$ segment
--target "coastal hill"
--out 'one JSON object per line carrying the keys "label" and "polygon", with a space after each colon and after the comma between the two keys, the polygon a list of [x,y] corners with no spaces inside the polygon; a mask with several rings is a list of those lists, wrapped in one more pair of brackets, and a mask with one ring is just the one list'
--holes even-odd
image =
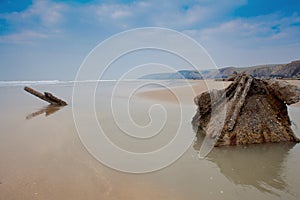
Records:
{"label": "coastal hill", "polygon": [[177,72],[171,73],[160,73],[145,75],[139,79],[156,79],[160,80],[169,79],[201,79],[205,78],[206,79],[227,78],[233,74],[234,72],[243,73],[249,74],[259,78],[281,78],[296,79],[300,79],[300,59],[287,64],[274,64],[262,65],[247,67],[239,67],[241,68],[233,67],[229,67],[221,68],[218,70],[214,69],[201,71],[201,72],[190,70],[181,70]]}
{"label": "coastal hill", "polygon": [[198,71],[188,70],[181,70],[173,73],[159,73],[146,75],[141,77],[140,79],[154,79],[158,80],[173,79],[193,79],[195,80],[200,79],[204,79]]}

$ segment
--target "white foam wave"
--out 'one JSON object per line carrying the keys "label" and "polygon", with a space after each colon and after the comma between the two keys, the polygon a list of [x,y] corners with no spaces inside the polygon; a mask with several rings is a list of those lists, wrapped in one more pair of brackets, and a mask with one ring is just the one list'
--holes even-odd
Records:
{"label": "white foam wave", "polygon": [[44,80],[40,81],[0,81],[0,87],[11,86],[22,86],[39,85],[49,85],[66,84],[83,83],[103,82],[114,82],[117,80],[89,80],[73,81],[69,81],[51,80]]}

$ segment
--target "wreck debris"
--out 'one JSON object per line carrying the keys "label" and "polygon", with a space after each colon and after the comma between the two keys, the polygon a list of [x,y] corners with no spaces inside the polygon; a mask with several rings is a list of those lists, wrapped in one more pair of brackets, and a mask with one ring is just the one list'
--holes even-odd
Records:
{"label": "wreck debris", "polygon": [[225,79],[224,81],[234,81],[235,79],[238,75],[238,74],[235,70],[232,75]]}
{"label": "wreck debris", "polygon": [[[204,130],[205,134],[213,138],[216,137],[216,141],[215,146],[226,145],[251,144],[255,143],[278,142],[284,142],[289,141],[296,142],[300,141],[293,132],[291,128],[291,122],[289,118],[286,104],[289,105],[300,101],[300,88],[283,81],[263,80],[257,79],[250,75],[242,74],[236,77],[233,83],[223,90],[214,90],[200,94],[194,99],[195,103],[198,107],[197,112],[192,121],[194,128],[198,130]],[[225,108],[226,112],[222,122],[215,123],[215,121],[220,121],[221,117],[216,113]]]}
{"label": "wreck debris", "polygon": [[44,94],[41,93],[29,87],[24,87],[24,90],[37,97],[45,101],[46,101],[52,105],[59,106],[66,106],[67,104],[66,102],[56,97],[55,96],[48,92],[44,92]]}
{"label": "wreck debris", "polygon": [[[227,126],[228,130],[229,131],[233,130],[235,124],[238,116],[242,107],[244,104],[252,82],[253,80],[252,76],[251,78],[250,76],[246,82],[246,76],[243,76],[240,81],[240,83],[237,87],[237,89],[232,101],[232,104],[231,109],[228,114],[231,116],[230,121],[229,121]],[[244,90],[242,87],[244,84]]]}

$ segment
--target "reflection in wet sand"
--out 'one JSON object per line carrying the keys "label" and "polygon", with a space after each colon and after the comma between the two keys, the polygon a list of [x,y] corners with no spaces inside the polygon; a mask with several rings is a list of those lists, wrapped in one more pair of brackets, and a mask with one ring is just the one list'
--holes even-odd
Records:
{"label": "reflection in wet sand", "polygon": [[[235,184],[245,186],[252,186],[262,192],[266,192],[272,194],[277,195],[276,190],[288,192],[288,185],[284,179],[282,173],[285,162],[290,150],[295,146],[295,143],[270,143],[266,144],[262,144],[243,146],[230,146],[214,148],[208,155],[207,159],[211,161],[217,165],[224,176]],[[197,134],[197,140],[195,141],[193,146],[196,151],[199,151],[201,145],[204,138],[203,133],[199,132]]]}
{"label": "reflection in wet sand", "polygon": [[[252,145],[244,149],[240,147],[216,148],[208,155],[208,159],[199,160],[193,147],[189,148],[185,154],[172,165],[156,172],[138,175],[119,172],[106,167],[96,160],[87,150],[78,136],[70,107],[66,107],[60,110],[54,107],[37,107],[38,104],[19,87],[0,87],[1,102],[0,107],[0,199],[23,200],[41,199],[45,200],[60,199],[66,199],[79,200],[83,199],[128,200],[176,200],[188,199],[192,200],[201,199],[214,200],[218,199],[227,200],[241,199],[246,200],[262,199],[267,200],[280,200],[285,199],[298,200],[300,196],[299,186],[300,182],[300,143],[290,150],[294,145],[281,146],[283,144],[265,145]],[[172,123],[167,123],[166,134],[159,134],[156,142],[150,142],[144,141],[138,144],[130,138],[126,138],[124,132],[117,128],[109,113],[103,112],[106,102],[110,102],[109,92],[103,93],[99,91],[96,97],[96,110],[98,119],[103,119],[105,123],[104,127],[111,139],[122,147],[135,150],[140,149],[147,152],[167,144],[176,135],[180,113],[177,105],[163,102],[168,110],[168,119]],[[148,121],[148,105],[155,101],[141,101],[137,99],[132,106],[132,118],[143,124]],[[40,90],[48,89],[67,99],[72,99],[72,86],[56,85],[52,86],[39,87]],[[191,109],[190,116],[187,121],[182,121],[183,130],[187,135],[191,133],[190,119],[193,115],[195,107],[184,104],[184,109]],[[290,107],[289,113],[293,122],[300,128],[300,107]],[[129,84],[134,84],[130,82],[123,84],[118,97],[116,97],[116,101],[128,101],[124,97]],[[83,121],[92,117],[86,109],[87,102],[81,102],[79,109],[86,110],[80,117]],[[29,120],[25,119],[26,115],[41,108],[39,117]],[[83,83],[83,95],[93,92],[95,88]],[[113,91],[114,84],[108,81],[106,91]],[[157,114],[151,116],[158,120],[163,120],[166,116]],[[194,148],[199,150],[200,137]],[[42,115],[48,115],[52,116],[46,118]],[[39,114],[30,114],[34,117]],[[51,115],[51,110],[56,112]]]}
{"label": "reflection in wet sand", "polygon": [[44,107],[41,109],[26,116],[27,121],[28,120],[32,119],[32,118],[42,114],[45,113],[46,118],[47,117],[52,114],[56,112],[62,108],[61,106],[57,106],[49,105],[45,107]]}

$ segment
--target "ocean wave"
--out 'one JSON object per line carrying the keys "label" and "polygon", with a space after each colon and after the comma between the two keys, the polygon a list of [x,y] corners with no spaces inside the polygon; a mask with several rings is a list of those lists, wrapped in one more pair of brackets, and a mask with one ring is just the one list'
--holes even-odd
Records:
{"label": "ocean wave", "polygon": [[114,82],[117,80],[87,80],[73,81],[69,81],[51,80],[43,80],[41,81],[0,81],[0,87],[11,86],[24,86],[41,85],[49,85],[66,84],[82,83],[86,83],[103,82]]}
{"label": "ocean wave", "polygon": [[166,83],[170,85],[174,85],[179,84],[184,81],[178,80],[177,81],[171,80],[154,80],[134,79],[123,79],[121,80],[81,80],[77,81],[71,80],[73,81],[67,80],[69,81],[55,80],[50,80],[30,81],[0,81],[0,87],[7,87],[22,86],[26,86],[45,85],[60,85],[64,86],[65,85],[69,86],[75,84],[75,83],[79,83],[84,85],[87,84],[98,83],[102,82],[106,84],[115,84],[119,82],[128,83],[128,84],[133,83],[140,82],[159,83],[164,82],[162,83]]}

